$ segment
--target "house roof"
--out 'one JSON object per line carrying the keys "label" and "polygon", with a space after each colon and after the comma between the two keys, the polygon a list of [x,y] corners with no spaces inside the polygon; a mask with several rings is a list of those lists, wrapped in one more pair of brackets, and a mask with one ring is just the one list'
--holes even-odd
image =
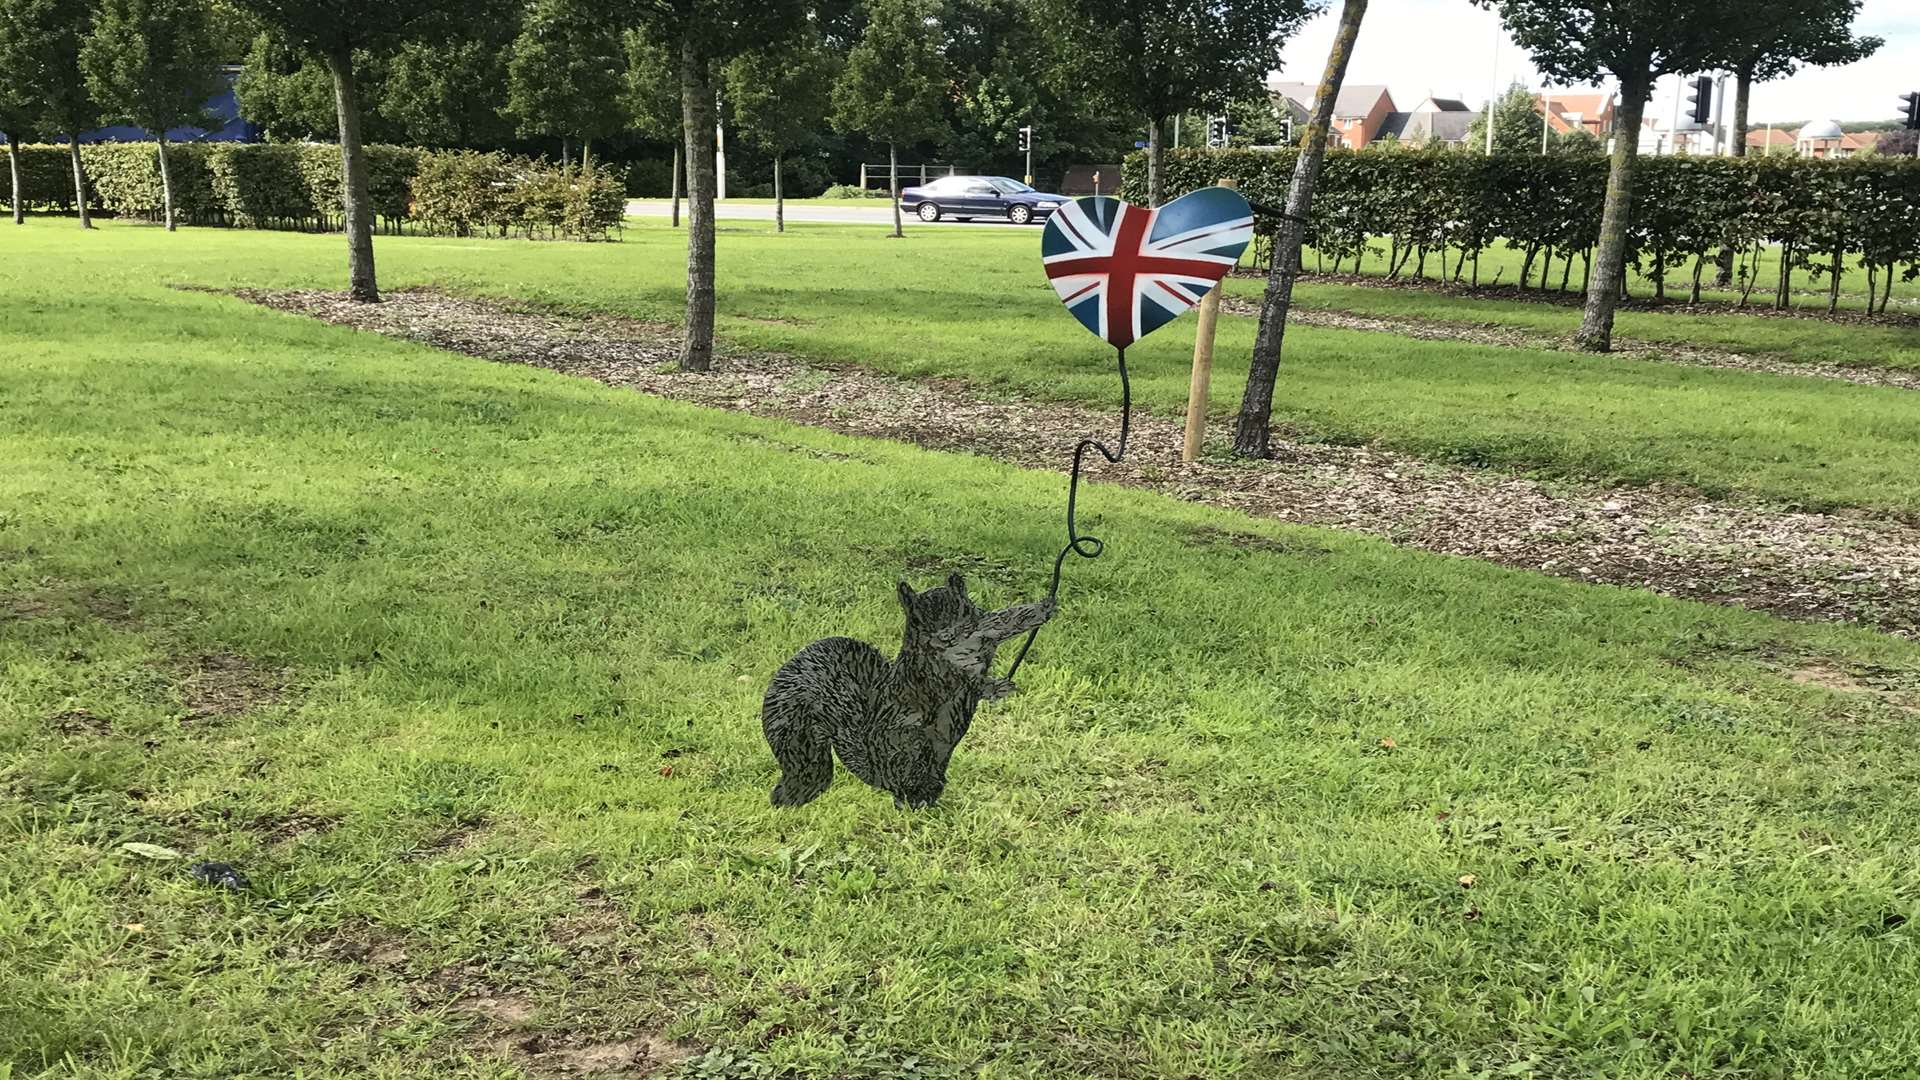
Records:
{"label": "house roof", "polygon": [[1750,147],[1793,146],[1796,140],[1793,133],[1782,129],[1762,128],[1748,131],[1747,143]]}
{"label": "house roof", "polygon": [[[1337,117],[1352,117],[1368,115],[1382,98],[1386,98],[1390,110],[1393,106],[1387,86],[1376,84],[1344,85],[1336,98],[1334,112]],[[1269,82],[1270,93],[1284,98],[1305,110],[1311,109],[1317,89],[1314,84],[1276,80]]]}
{"label": "house roof", "polygon": [[1464,101],[1458,99],[1430,97],[1419,108],[1423,108],[1430,103],[1436,111],[1455,113],[1464,113],[1473,111]]}
{"label": "house roof", "polygon": [[1550,90],[1544,95],[1555,111],[1566,113],[1580,113],[1583,117],[1596,118],[1611,104],[1613,95],[1601,92],[1559,92]]}
{"label": "house roof", "polygon": [[1458,143],[1464,139],[1479,113],[1471,111],[1426,111],[1389,113],[1375,138],[1392,137],[1407,143]]}

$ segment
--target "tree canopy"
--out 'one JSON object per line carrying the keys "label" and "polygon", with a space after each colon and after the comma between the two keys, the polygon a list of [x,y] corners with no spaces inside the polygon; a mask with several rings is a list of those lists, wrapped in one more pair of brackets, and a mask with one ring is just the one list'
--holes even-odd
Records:
{"label": "tree canopy", "polygon": [[735,131],[769,155],[782,156],[815,142],[823,133],[832,104],[831,93],[840,63],[816,30],[810,27],[788,42],[738,56],[727,66],[723,98],[730,110]]}
{"label": "tree canopy", "polygon": [[1280,50],[1301,22],[1324,6],[1324,0],[1036,0],[1042,20],[1052,36],[1059,77],[1066,90],[1138,117],[1164,119],[1189,110],[1224,108],[1230,101],[1261,95],[1267,73],[1280,67]]}
{"label": "tree canopy", "polygon": [[1549,81],[1563,85],[1590,83],[1608,75],[1643,92],[1661,75],[1702,71],[1721,64],[1732,40],[1729,29],[1731,12],[1740,5],[1716,3],[1674,3],[1670,0],[1479,0],[1497,9],[1508,32],[1531,56],[1537,68]]}
{"label": "tree canopy", "polygon": [[509,65],[507,113],[517,119],[520,134],[584,140],[603,139],[625,129],[628,115],[624,102],[626,54],[619,26],[593,0],[535,0],[514,42]]}
{"label": "tree canopy", "polygon": [[866,29],[850,53],[832,92],[833,126],[844,132],[859,132],[889,143],[909,143],[934,137],[944,128],[944,108],[950,84],[940,48],[934,7],[925,0],[868,0]]}
{"label": "tree canopy", "polygon": [[205,126],[204,103],[223,88],[209,12],[203,0],[100,0],[93,26],[81,49],[81,64],[90,90],[105,120],[129,123],[161,136],[171,127],[186,124]]}
{"label": "tree canopy", "polygon": [[91,5],[70,0],[0,0],[0,73],[4,73],[5,92],[12,103],[9,107],[28,128],[42,134],[72,134],[95,127],[100,115],[80,65],[81,48],[93,21]]}
{"label": "tree canopy", "polygon": [[1751,0],[1741,5],[1741,18],[1731,26],[1736,33],[1724,66],[1758,83],[1787,77],[1803,66],[1833,66],[1857,62],[1875,53],[1885,42],[1877,37],[1856,37],[1851,27],[1859,12],[1860,0]]}

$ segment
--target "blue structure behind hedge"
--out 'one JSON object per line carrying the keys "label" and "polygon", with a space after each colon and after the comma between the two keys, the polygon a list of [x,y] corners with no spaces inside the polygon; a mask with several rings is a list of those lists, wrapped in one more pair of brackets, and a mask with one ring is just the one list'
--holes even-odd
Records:
{"label": "blue structure behind hedge", "polygon": [[[217,124],[215,128],[177,127],[165,132],[169,142],[223,142],[256,143],[264,141],[264,129],[243,117],[234,86],[241,69],[237,66],[228,66],[222,72],[226,88],[207,102],[204,109]],[[128,124],[95,129],[81,134],[80,141],[84,144],[96,143],[153,141],[152,133]],[[48,141],[59,143],[66,142],[63,132]]]}

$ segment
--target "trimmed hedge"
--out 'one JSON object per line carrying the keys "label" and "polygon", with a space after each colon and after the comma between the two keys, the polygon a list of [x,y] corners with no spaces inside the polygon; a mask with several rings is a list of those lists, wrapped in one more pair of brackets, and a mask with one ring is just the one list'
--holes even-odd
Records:
{"label": "trimmed hedge", "polygon": [[[492,155],[430,152],[406,147],[368,146],[369,195],[377,220],[391,232],[413,223],[426,230],[466,235],[496,234],[599,240],[622,222],[625,207],[624,178],[618,170],[599,167],[591,174],[539,160]],[[178,220],[195,224],[337,232],[342,226],[341,153],[333,145],[168,143],[168,158]],[[158,221],[163,215],[163,196],[155,144],[149,143],[84,144],[81,151],[91,181],[90,207],[116,216]],[[70,156],[65,145],[29,145],[21,148],[23,198],[31,208],[67,212],[74,210]],[[487,164],[460,164],[466,158],[484,159]]]}
{"label": "trimmed hedge", "polygon": [[626,179],[620,170],[601,165],[588,172],[575,165],[555,166],[542,160],[471,151],[423,152],[412,182],[413,216],[430,230],[459,236],[508,235],[579,237],[600,236],[623,220],[626,202]]}
{"label": "trimmed hedge", "polygon": [[[1897,267],[1906,281],[1920,277],[1920,163],[1910,158],[1867,157],[1833,161],[1773,157],[1644,157],[1638,162],[1629,259],[1663,297],[1676,272],[1687,274],[1696,300],[1702,275],[1724,247],[1738,251],[1736,282],[1746,303],[1763,244],[1782,251],[1774,304],[1785,307],[1795,270],[1826,278],[1833,307],[1849,260],[1866,271],[1883,309]],[[1381,251],[1374,238],[1386,237],[1390,277],[1437,255],[1443,272],[1459,282],[1471,266],[1477,283],[1477,254],[1498,241],[1525,252],[1520,285],[1530,284],[1538,262],[1540,289],[1549,287],[1553,257],[1560,256],[1559,285],[1583,279],[1598,235],[1609,169],[1606,157],[1586,155],[1487,155],[1435,148],[1328,152],[1316,195],[1306,242],[1337,272],[1343,262]],[[1232,177],[1256,203],[1283,206],[1297,152],[1179,150],[1166,154],[1168,198]],[[1146,198],[1144,153],[1126,161],[1123,195],[1138,203]],[[1259,230],[1270,242],[1278,220],[1263,218]]]}

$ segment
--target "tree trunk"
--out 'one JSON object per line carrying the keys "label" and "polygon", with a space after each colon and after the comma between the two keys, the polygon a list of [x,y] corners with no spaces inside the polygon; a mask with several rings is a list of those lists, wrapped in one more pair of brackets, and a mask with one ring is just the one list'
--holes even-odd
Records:
{"label": "tree trunk", "polygon": [[773,184],[774,188],[776,233],[784,233],[784,208],[782,156],[775,153],[773,163]]}
{"label": "tree trunk", "polygon": [[[1748,64],[1736,73],[1736,89],[1730,137],[1729,153],[1731,157],[1740,158],[1746,157],[1749,128],[1748,113],[1751,87],[1753,79],[1753,65]],[[1718,267],[1714,283],[1716,288],[1724,288],[1732,284],[1735,259],[1734,248],[1729,244],[1722,247],[1718,261]]]}
{"label": "tree trunk", "polygon": [[343,49],[327,54],[325,59],[334,83],[342,159],[343,216],[350,261],[350,294],[354,301],[368,303],[379,302],[373,245],[372,218],[366,157],[361,135],[361,109],[351,51]]}
{"label": "tree trunk", "polygon": [[591,160],[591,140],[583,137],[581,155],[582,175],[591,174],[592,169]]}
{"label": "tree trunk", "polygon": [[165,229],[169,232],[176,232],[176,219],[166,140],[163,133],[156,136],[159,170],[163,188],[163,205]]}
{"label": "tree trunk", "polygon": [[904,238],[900,205],[900,195],[901,189],[898,168],[897,145],[890,141],[889,146],[889,184],[894,224],[893,238]]}
{"label": "tree trunk", "polygon": [[1595,270],[1590,279],[1582,322],[1574,338],[1575,346],[1586,351],[1610,352],[1611,335],[1626,256],[1640,128],[1648,94],[1649,76],[1643,72],[1622,80],[1619,105],[1615,117],[1613,150]]}
{"label": "tree trunk", "polygon": [[1281,221],[1235,434],[1234,452],[1241,457],[1267,458],[1270,454],[1272,398],[1283,346],[1299,254],[1314,191],[1326,151],[1333,111],[1367,6],[1367,0],[1344,0],[1339,26],[1316,96],[1304,146],[1297,159],[1285,210],[1288,216]]}
{"label": "tree trunk", "polygon": [[681,201],[684,184],[685,171],[682,145],[675,143],[671,182],[672,200],[672,227],[677,228],[681,225]]}
{"label": "tree trunk", "polygon": [[681,73],[683,132],[688,188],[688,219],[687,296],[681,364],[682,371],[703,372],[711,369],[715,313],[715,293],[716,105],[711,66],[690,35],[681,48]]}
{"label": "tree trunk", "polygon": [[84,229],[92,229],[89,205],[89,185],[80,151],[79,133],[69,133],[71,161],[80,226]]}
{"label": "tree trunk", "polygon": [[1148,207],[1160,207],[1164,201],[1164,148],[1162,144],[1162,118],[1149,116],[1148,131]]}
{"label": "tree trunk", "polygon": [[17,225],[24,225],[24,211],[18,143],[17,137],[10,132],[8,136],[11,179],[11,202],[13,221]]}
{"label": "tree trunk", "polygon": [[1832,259],[1830,269],[1829,314],[1835,313],[1837,309],[1843,271],[1843,251],[1835,251],[1832,255]]}
{"label": "tree trunk", "polygon": [[570,164],[572,159],[572,143],[570,137],[563,137],[562,142],[562,151],[560,161],[563,166]]}

